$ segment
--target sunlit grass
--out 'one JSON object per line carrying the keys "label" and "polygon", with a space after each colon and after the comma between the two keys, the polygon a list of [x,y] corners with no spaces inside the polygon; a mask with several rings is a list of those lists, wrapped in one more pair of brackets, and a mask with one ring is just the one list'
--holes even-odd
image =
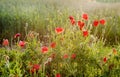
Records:
{"label": "sunlit grass", "polygon": [[[97,77],[101,76],[104,77],[115,77],[120,76],[119,69],[120,71],[120,52],[119,54],[120,48],[120,20],[119,9],[103,8],[96,9],[92,10],[84,10],[84,8],[76,9],[66,8],[60,4],[64,3],[65,2],[54,0],[55,1],[49,0],[0,0],[0,28],[1,32],[0,37],[1,42],[0,55],[0,76],[5,77],[48,77],[46,76],[55,77]],[[96,20],[101,21],[99,20],[104,19],[106,23],[104,25],[99,23],[99,25],[95,27],[93,24],[94,20]],[[77,21],[81,21],[85,23],[85,24],[84,28],[80,30]],[[85,12],[89,17],[88,20],[84,20],[82,16]],[[71,20],[69,19],[69,15],[70,16],[74,17],[75,23],[71,24]],[[53,43],[52,47],[51,43]]]}

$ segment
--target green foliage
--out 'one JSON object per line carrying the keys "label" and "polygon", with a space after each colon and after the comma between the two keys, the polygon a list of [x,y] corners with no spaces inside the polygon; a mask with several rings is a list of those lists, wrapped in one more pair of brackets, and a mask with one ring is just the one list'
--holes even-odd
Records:
{"label": "green foliage", "polygon": [[[120,52],[119,54],[120,47],[118,46],[117,45],[116,50],[114,53],[112,47],[105,47],[105,45],[104,40],[95,38],[95,35],[92,35],[91,28],[87,27],[89,33],[88,37],[83,37],[83,35],[82,31],[78,28],[77,24],[73,26],[69,23],[67,21],[64,26],[60,26],[64,29],[63,33],[58,34],[55,32],[55,28],[57,27],[59,27],[54,25],[53,27],[49,26],[48,29],[49,35],[47,35],[48,41],[43,42],[38,38],[39,34],[39,33],[33,31],[27,32],[26,33],[26,37],[24,41],[26,41],[24,48],[20,46],[19,41],[19,40],[11,47],[7,46],[0,48],[0,67],[1,65],[0,71],[0,75],[3,77],[9,77],[7,76],[14,77],[21,77],[25,76],[34,77],[32,76],[39,77],[44,77],[48,75],[53,77],[58,73],[62,74],[61,75],[61,76],[70,77],[79,77],[77,76],[84,77],[82,76],[86,77],[105,76],[110,76],[110,77],[114,76],[118,76],[120,75],[119,72],[120,65],[119,58]],[[31,72],[32,66],[35,64],[39,64],[40,66],[39,70],[33,73]],[[43,53],[41,49],[43,46],[47,46],[48,48],[48,52],[44,53]],[[56,44],[55,48],[51,48],[51,42],[55,42]],[[72,54],[76,54],[75,58],[71,58]],[[95,27],[91,27],[96,30],[99,28]],[[105,56],[107,59],[107,61],[104,61]],[[103,25],[105,26],[101,28],[104,29],[106,25]],[[90,21],[86,21],[86,23],[88,22]],[[99,26],[104,26],[102,25],[101,25]],[[13,40],[18,40],[16,39],[15,39]]]}
{"label": "green foliage", "polygon": [[[28,24],[28,30],[32,30],[36,31],[42,35],[49,33],[46,31],[49,25],[50,26],[54,27],[56,25],[67,25],[63,22],[68,22],[67,18],[68,18],[69,15],[73,15],[77,17],[78,18],[80,17],[80,13],[79,12],[75,12],[75,10],[70,10],[72,9],[67,10],[62,8],[60,4],[59,5],[57,1],[52,2],[54,1],[34,0],[25,0],[27,1],[21,0],[1,0],[0,3],[0,32],[1,32],[0,36],[0,40],[4,40],[2,39],[7,38],[12,41],[13,37],[10,37],[19,32],[19,33],[23,34],[21,38],[24,39],[25,33],[24,27]],[[114,44],[118,43],[119,40],[120,42],[120,33],[119,28],[120,17],[117,13],[119,9],[112,9],[114,10],[108,9],[99,9],[87,14],[90,14],[90,16],[94,16],[90,18],[93,19],[105,18],[107,21],[104,37],[106,37],[103,39],[106,39],[108,44]],[[97,33],[98,37],[103,37],[103,35],[99,35],[102,34],[100,31],[104,31],[99,28]],[[40,36],[41,40],[43,39]],[[90,21],[92,22],[91,19]]]}
{"label": "green foliage", "polygon": [[[59,5],[56,4],[56,2],[51,2],[51,4],[47,4],[47,2],[43,0],[10,0],[4,1],[6,0],[1,0],[0,3],[0,28],[2,33],[0,38],[1,40],[4,38],[9,38],[9,42],[10,42],[8,46],[2,46],[0,49],[0,77],[48,77],[46,76],[55,77],[56,73],[60,73],[61,77],[119,77],[120,75],[120,46],[118,42],[119,40],[120,42],[120,30],[119,32],[120,26],[120,16],[116,13],[117,9],[110,11],[112,10],[106,9],[100,10],[98,9],[91,13],[88,13],[89,17],[88,21],[84,21],[81,16],[81,13],[76,12],[72,10],[72,14],[70,10],[62,9],[62,10],[57,8]],[[88,30],[89,35],[86,37],[83,36],[83,31],[78,28],[77,22],[75,25],[71,25],[71,24],[68,17],[71,15],[75,16],[74,17],[76,22],[79,20],[83,20],[87,25],[85,25],[85,29]],[[106,24],[104,25],[99,24],[99,26],[95,27],[93,25],[93,21],[97,19],[98,20],[102,19],[100,18],[104,18],[106,20]],[[65,30],[63,32],[59,34],[55,31],[56,27],[61,27]],[[45,47],[44,46],[48,47],[48,52],[44,53],[43,54],[42,47]],[[39,65],[39,69],[34,71],[33,67],[35,63]],[[22,36],[21,36],[17,38],[13,38],[16,33],[17,33],[20,32]],[[26,41],[25,42],[25,47],[24,45],[20,45],[20,40]],[[52,48],[51,45],[52,42],[55,42],[56,44],[55,48]],[[113,46],[117,43],[119,45],[115,46]],[[72,56],[73,54],[75,54],[73,59]]]}

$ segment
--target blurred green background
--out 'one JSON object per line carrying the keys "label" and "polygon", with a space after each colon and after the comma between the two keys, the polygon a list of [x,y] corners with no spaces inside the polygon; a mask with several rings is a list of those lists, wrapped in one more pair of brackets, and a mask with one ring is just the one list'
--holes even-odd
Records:
{"label": "blurred green background", "polygon": [[102,2],[120,2],[120,0],[97,0],[95,1]]}

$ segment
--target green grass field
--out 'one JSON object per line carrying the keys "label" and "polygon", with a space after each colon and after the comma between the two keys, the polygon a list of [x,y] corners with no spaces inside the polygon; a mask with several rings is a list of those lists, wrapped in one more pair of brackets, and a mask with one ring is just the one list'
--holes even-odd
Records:
{"label": "green grass field", "polygon": [[[98,2],[86,2],[78,0],[72,1],[74,0],[64,0],[66,1],[60,0],[61,1],[53,0],[0,0],[0,77],[119,77],[120,75],[120,20],[120,16],[119,12],[120,12],[118,0],[95,0]],[[87,14],[87,17],[83,17],[84,14]]]}

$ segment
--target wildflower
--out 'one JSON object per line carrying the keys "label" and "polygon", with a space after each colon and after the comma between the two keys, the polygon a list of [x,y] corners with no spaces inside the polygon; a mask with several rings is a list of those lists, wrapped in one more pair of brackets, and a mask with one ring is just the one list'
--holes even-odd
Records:
{"label": "wildflower", "polygon": [[59,27],[58,26],[55,30],[56,33],[59,34],[63,32],[65,30],[63,28]]}
{"label": "wildflower", "polygon": [[106,63],[107,59],[105,56],[103,59],[104,63]]}
{"label": "wildflower", "polygon": [[76,57],[76,54],[72,54],[71,57],[73,59],[77,58]]}
{"label": "wildflower", "polygon": [[114,47],[113,49],[113,54],[116,55],[117,53],[116,49]]}
{"label": "wildflower", "polygon": [[20,47],[24,48],[24,47],[26,43],[24,41],[20,41],[19,44]]}
{"label": "wildflower", "polygon": [[33,68],[30,70],[32,73],[36,72],[40,69],[40,65],[39,64],[35,64],[31,67]]}
{"label": "wildflower", "polygon": [[88,36],[88,31],[86,30],[83,31],[83,36],[86,37]]}
{"label": "wildflower", "polygon": [[68,57],[68,54],[66,54],[62,57],[65,59],[69,58]]}
{"label": "wildflower", "polygon": [[34,64],[33,67],[35,70],[39,70],[40,66],[39,64]]}
{"label": "wildflower", "polygon": [[42,53],[44,53],[48,52],[48,47],[47,46],[43,46],[41,49]]}
{"label": "wildflower", "polygon": [[80,28],[81,31],[83,27],[84,27],[85,23],[81,21],[78,21],[78,25]]}
{"label": "wildflower", "polygon": [[105,25],[106,21],[103,19],[102,18],[99,22],[101,23],[99,24]]}
{"label": "wildflower", "polygon": [[75,18],[73,16],[69,16],[69,19],[72,20]]}
{"label": "wildflower", "polygon": [[75,24],[75,20],[73,16],[69,16],[70,21],[73,26]]}
{"label": "wildflower", "polygon": [[88,20],[88,14],[84,13],[82,16],[82,17],[84,20]]}
{"label": "wildflower", "polygon": [[18,33],[14,35],[14,38],[20,37],[21,35],[22,34]]}
{"label": "wildflower", "polygon": [[56,47],[56,43],[54,42],[53,41],[50,45],[51,48],[55,48]]}
{"label": "wildflower", "polygon": [[98,20],[94,20],[93,22],[93,26],[97,27],[99,25],[99,21]]}
{"label": "wildflower", "polygon": [[8,39],[4,39],[3,42],[3,46],[8,46],[9,44],[9,43]]}
{"label": "wildflower", "polygon": [[55,77],[61,77],[61,76],[58,72]]}
{"label": "wildflower", "polygon": [[74,19],[69,21],[72,23],[70,24],[75,25],[75,20]]}

